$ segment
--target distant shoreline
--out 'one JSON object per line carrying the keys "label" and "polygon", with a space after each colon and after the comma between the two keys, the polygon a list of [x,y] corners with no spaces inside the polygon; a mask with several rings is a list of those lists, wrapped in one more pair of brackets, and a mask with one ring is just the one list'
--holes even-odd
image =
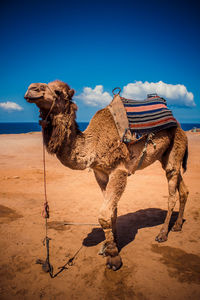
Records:
{"label": "distant shoreline", "polygon": [[[38,122],[11,122],[5,123],[7,122],[1,123],[0,121],[0,134],[20,134],[32,132],[41,132],[41,127]],[[81,131],[84,131],[87,127],[89,123],[90,122],[78,122],[79,127]]]}
{"label": "distant shoreline", "polygon": [[[0,121],[0,134],[20,134],[32,132],[41,132],[41,128],[38,122],[11,122],[5,123],[7,122],[1,123]],[[194,128],[194,127],[199,128],[200,128],[200,123],[181,123],[181,126],[184,131],[188,131]],[[90,122],[78,122],[79,128],[82,131],[84,131],[87,127],[89,123]]]}

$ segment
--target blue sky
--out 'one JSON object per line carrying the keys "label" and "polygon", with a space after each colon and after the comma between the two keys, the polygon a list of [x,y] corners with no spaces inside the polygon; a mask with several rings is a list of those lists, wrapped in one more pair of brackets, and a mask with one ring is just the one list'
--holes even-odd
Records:
{"label": "blue sky", "polygon": [[142,98],[144,94],[153,89],[166,98],[176,117],[181,122],[200,122],[200,93],[199,89],[200,77],[200,17],[199,1],[192,0],[188,1],[125,1],[94,1],[50,1],[1,1],[0,14],[0,34],[1,38],[0,59],[0,122],[30,122],[38,121],[38,111],[36,107],[25,102],[23,96],[28,86],[33,82],[47,82],[57,79],[63,80],[76,90],[75,100],[78,105],[78,121],[89,121],[94,113],[110,101],[112,90],[115,86],[120,86],[124,95],[128,95],[134,98]]}

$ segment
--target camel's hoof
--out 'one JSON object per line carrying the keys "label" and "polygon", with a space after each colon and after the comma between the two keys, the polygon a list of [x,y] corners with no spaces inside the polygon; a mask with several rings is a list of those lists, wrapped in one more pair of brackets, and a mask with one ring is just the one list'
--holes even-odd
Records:
{"label": "camel's hoof", "polygon": [[159,242],[159,243],[167,241],[167,235],[165,234],[166,235],[162,234],[159,234],[155,239],[155,241]]}
{"label": "camel's hoof", "polygon": [[171,231],[176,232],[178,232],[182,230],[182,225],[178,224],[175,223],[171,230]]}
{"label": "camel's hoof", "polygon": [[113,269],[111,270],[116,271],[121,268],[122,264],[122,261],[120,255],[118,255],[113,257],[109,256],[108,255],[106,266],[109,269]]}
{"label": "camel's hoof", "polygon": [[106,267],[109,269],[111,269],[111,265],[108,263],[107,262]]}

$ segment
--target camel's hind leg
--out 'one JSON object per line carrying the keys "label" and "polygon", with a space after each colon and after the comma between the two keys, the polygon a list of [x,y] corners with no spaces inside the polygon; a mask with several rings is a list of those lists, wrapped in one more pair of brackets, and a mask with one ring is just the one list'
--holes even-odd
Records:
{"label": "camel's hind leg", "polygon": [[170,171],[166,172],[166,174],[168,181],[169,196],[168,201],[168,210],[167,215],[165,219],[165,221],[161,229],[159,234],[156,238],[156,241],[161,242],[163,242],[167,240],[168,230],[169,224],[173,210],[175,206],[176,202],[176,196],[177,184],[178,180],[179,172],[178,173],[173,169]]}
{"label": "camel's hind leg", "polygon": [[168,200],[168,210],[166,218],[164,223],[159,234],[156,238],[156,241],[163,242],[167,240],[168,230],[169,224],[173,210],[175,206],[176,202],[176,194],[177,188],[179,192],[180,209],[177,221],[174,227],[174,230],[180,230],[182,223],[184,209],[187,198],[188,192],[180,173],[181,166],[183,163],[185,155],[187,151],[187,138],[185,134],[181,129],[182,128],[177,128],[175,132],[173,143],[171,146],[162,158],[162,167],[165,169],[168,182],[169,197]]}
{"label": "camel's hind leg", "polygon": [[179,192],[179,197],[180,205],[178,217],[172,229],[172,231],[181,231],[183,222],[183,217],[185,206],[188,196],[189,193],[187,188],[185,184],[181,175],[180,173],[179,175],[177,187]]}
{"label": "camel's hind leg", "polygon": [[119,168],[113,171],[109,177],[109,180],[107,184],[106,189],[104,192],[104,202],[102,206],[100,211],[99,222],[103,229],[105,234],[105,242],[104,246],[105,246],[104,252],[107,257],[107,264],[106,262],[107,267],[116,270],[120,268],[122,264],[121,258],[118,252],[118,249],[116,243],[115,237],[116,229],[117,207],[118,202],[123,192],[124,192],[127,180],[127,172],[124,170]]}

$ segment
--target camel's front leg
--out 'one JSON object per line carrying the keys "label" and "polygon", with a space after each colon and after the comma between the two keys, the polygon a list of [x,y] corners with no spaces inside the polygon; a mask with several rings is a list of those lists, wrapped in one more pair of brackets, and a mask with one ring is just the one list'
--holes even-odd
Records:
{"label": "camel's front leg", "polygon": [[118,249],[116,244],[115,235],[116,228],[117,208],[117,204],[123,192],[124,192],[127,180],[127,172],[119,168],[113,171],[109,177],[109,181],[107,185],[106,190],[104,195],[105,199],[100,211],[99,222],[104,230],[106,242],[105,240],[105,254],[107,257],[107,264],[106,262],[107,267],[116,270],[120,268],[122,264],[121,258],[118,252]]}

